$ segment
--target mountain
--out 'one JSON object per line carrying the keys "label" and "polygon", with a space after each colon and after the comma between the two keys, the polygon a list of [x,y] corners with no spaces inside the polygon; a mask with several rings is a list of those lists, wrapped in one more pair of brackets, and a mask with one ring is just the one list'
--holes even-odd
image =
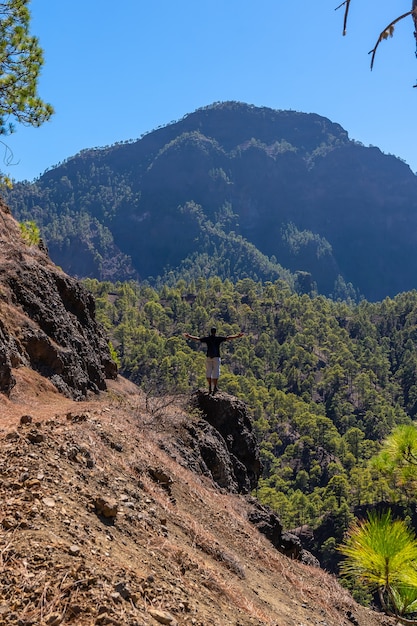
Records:
{"label": "mountain", "polygon": [[[248,494],[260,476],[259,451],[245,403],[221,392],[215,397],[199,391],[193,399],[193,411],[177,398],[163,398],[163,405],[118,375],[102,328],[96,321],[94,302],[82,286],[51,262],[41,240],[28,240],[4,205],[0,206],[0,497],[2,504],[0,519],[0,624],[88,626],[106,624],[150,626],[154,624],[209,626],[291,626],[295,623],[325,623],[331,626],[395,624],[393,620],[356,604],[346,590],[311,560],[289,536],[285,536],[278,518]],[[285,549],[304,562],[284,556]]]}
{"label": "mountain", "polygon": [[182,273],[190,277],[217,275],[234,279],[248,277],[258,280],[274,280],[280,276],[303,292],[315,291],[336,297],[361,296],[375,301],[416,287],[417,261],[417,178],[402,160],[351,140],[343,127],[319,115],[257,107],[235,102],[213,104],[133,141],[98,149],[86,150],[48,171],[32,183],[18,183],[6,198],[19,220],[34,220],[41,228],[52,258],[70,274],[114,280],[138,277],[144,279],[177,277]]}

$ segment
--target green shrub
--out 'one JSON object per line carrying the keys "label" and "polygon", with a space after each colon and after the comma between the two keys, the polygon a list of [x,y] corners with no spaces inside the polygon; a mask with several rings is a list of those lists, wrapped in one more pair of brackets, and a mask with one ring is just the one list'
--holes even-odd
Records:
{"label": "green shrub", "polygon": [[40,230],[34,221],[26,221],[19,224],[22,237],[25,242],[29,245],[39,245],[40,241]]}

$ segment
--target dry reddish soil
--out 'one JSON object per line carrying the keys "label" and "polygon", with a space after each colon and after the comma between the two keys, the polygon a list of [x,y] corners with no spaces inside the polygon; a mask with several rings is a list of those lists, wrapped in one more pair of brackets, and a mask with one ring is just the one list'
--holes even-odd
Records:
{"label": "dry reddish soil", "polygon": [[192,418],[176,398],[163,406],[147,402],[137,388],[121,378],[109,384],[109,390],[84,402],[73,402],[59,395],[47,381],[25,367],[14,371],[17,381],[10,398],[0,397],[0,625],[20,624],[19,626],[73,624],[77,626],[103,624],[150,626],[158,624],[208,626],[387,626],[396,622],[357,605],[333,578],[320,569],[302,565],[283,556],[247,521],[245,497],[223,493],[209,478],[193,473],[165,452],[181,444],[182,425]]}

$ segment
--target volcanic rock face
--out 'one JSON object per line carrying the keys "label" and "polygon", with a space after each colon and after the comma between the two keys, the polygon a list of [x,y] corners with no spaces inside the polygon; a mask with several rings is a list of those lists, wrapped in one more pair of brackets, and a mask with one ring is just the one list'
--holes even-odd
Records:
{"label": "volcanic rock face", "polygon": [[213,396],[199,389],[192,397],[192,404],[202,412],[206,424],[199,434],[199,441],[200,453],[214,480],[221,486],[232,492],[248,493],[257,486],[261,468],[259,449],[247,411],[246,405],[236,398],[227,394],[220,392]]}
{"label": "volcanic rock face", "polygon": [[95,305],[92,296],[75,280],[65,274],[51,262],[42,244],[30,245],[24,241],[17,223],[11,216],[7,208],[1,202],[0,212],[0,392],[9,394],[15,383],[13,368],[27,365],[52,381],[58,390],[75,399],[84,397],[88,391],[96,392],[106,388],[105,378],[115,378],[117,374],[116,364],[112,361],[104,332],[95,320]]}

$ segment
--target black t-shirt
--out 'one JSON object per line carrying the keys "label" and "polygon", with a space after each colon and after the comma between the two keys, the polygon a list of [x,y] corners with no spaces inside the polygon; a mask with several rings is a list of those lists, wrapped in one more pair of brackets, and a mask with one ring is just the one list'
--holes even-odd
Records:
{"label": "black t-shirt", "polygon": [[216,357],[220,357],[220,344],[227,340],[226,337],[210,335],[211,336],[199,338],[200,342],[207,344],[207,357],[212,358]]}

